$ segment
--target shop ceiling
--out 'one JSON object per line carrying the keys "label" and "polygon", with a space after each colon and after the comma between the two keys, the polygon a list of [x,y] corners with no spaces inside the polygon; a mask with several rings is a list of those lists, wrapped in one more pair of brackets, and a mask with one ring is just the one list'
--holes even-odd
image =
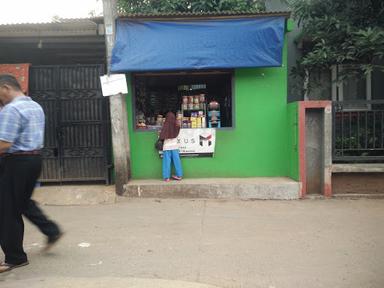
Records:
{"label": "shop ceiling", "polygon": [[105,63],[105,48],[103,18],[94,18],[92,19],[64,19],[51,23],[34,23],[12,24],[0,25],[0,63],[31,63],[35,65],[76,64],[100,64]]}

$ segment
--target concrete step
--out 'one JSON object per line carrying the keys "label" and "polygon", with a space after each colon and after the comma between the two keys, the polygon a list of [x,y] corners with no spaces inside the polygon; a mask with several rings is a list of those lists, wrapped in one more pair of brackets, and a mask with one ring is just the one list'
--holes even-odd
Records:
{"label": "concrete step", "polygon": [[156,198],[200,198],[223,199],[262,199],[291,200],[300,198],[300,192],[301,184],[289,178],[280,177],[260,178],[218,178],[196,179],[187,179],[180,181],[172,181],[168,183],[160,180],[134,180],[125,185],[125,191],[124,196],[131,197]]}
{"label": "concrete step", "polygon": [[384,173],[384,163],[355,163],[351,164],[350,163],[346,164],[333,164],[332,167],[332,173]]}
{"label": "concrete step", "polygon": [[384,193],[379,193],[373,194],[363,193],[359,194],[355,193],[341,193],[337,194],[334,194],[332,197],[336,199],[375,199],[384,199]]}
{"label": "concrete step", "polygon": [[35,189],[33,196],[34,200],[43,205],[86,205],[107,204],[111,204],[116,202],[115,186],[111,186],[101,185],[58,185],[56,186],[50,185],[48,186],[43,186]]}

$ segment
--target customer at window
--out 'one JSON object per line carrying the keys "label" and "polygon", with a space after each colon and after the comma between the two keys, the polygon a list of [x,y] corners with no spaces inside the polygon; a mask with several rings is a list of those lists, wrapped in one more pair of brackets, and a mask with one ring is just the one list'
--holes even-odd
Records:
{"label": "customer at window", "polygon": [[172,176],[172,179],[177,180],[182,180],[183,173],[181,163],[179,151],[179,147],[177,139],[180,131],[180,127],[176,120],[175,114],[171,112],[168,112],[162,129],[160,133],[160,139],[164,141],[163,148],[163,162],[162,166],[163,172],[163,178],[165,182],[169,182],[171,177],[172,163],[173,163],[175,170],[175,175]]}

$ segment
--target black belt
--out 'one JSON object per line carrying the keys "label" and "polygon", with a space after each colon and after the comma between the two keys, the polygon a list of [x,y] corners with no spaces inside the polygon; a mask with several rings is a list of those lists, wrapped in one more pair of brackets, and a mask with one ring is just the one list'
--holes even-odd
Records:
{"label": "black belt", "polygon": [[7,158],[7,157],[18,156],[34,156],[41,155],[41,150],[34,150],[30,151],[17,151],[13,153],[5,153],[0,155],[0,157]]}

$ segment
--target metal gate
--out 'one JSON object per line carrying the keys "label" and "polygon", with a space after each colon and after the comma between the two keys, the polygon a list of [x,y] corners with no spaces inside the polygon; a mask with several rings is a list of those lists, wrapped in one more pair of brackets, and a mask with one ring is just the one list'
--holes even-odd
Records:
{"label": "metal gate", "polygon": [[102,96],[99,80],[99,76],[103,74],[103,65],[76,65],[72,66],[32,66],[30,70],[30,96],[42,106],[46,115],[45,147],[43,151],[43,168],[41,182],[55,182],[104,181],[108,183],[109,178],[110,148],[109,117],[108,100]]}
{"label": "metal gate", "polygon": [[333,103],[333,161],[342,163],[369,162],[384,162],[384,100],[373,100],[369,101],[346,101]]}

